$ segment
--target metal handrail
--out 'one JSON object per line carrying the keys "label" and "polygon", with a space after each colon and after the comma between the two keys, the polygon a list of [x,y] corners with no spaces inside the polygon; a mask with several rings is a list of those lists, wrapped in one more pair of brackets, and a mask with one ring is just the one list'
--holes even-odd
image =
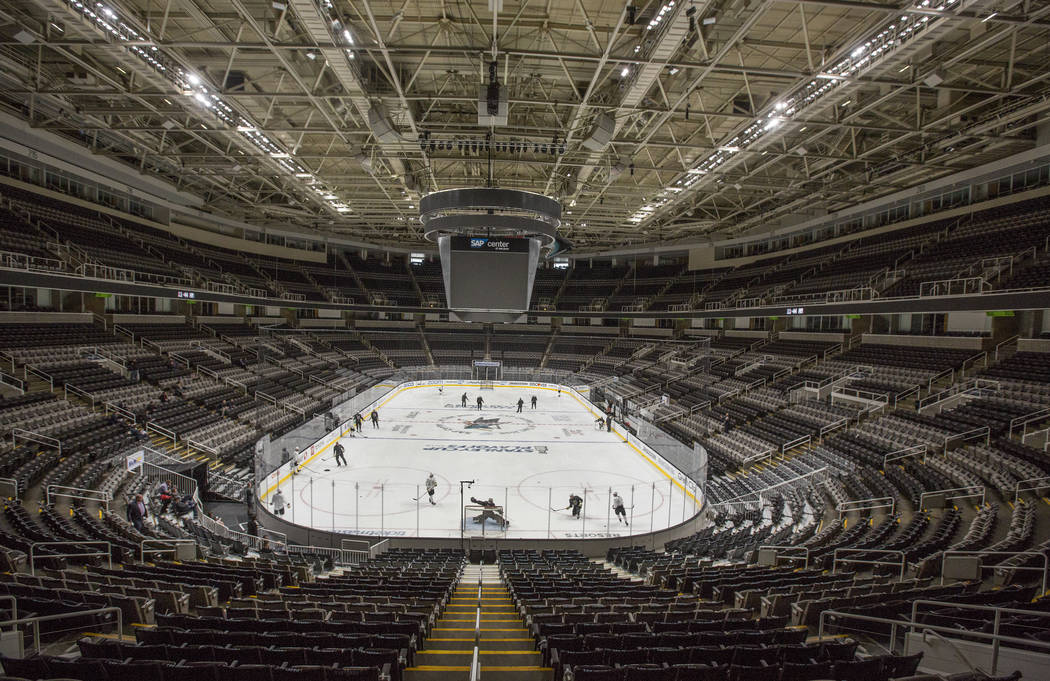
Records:
{"label": "metal handrail", "polygon": [[895,507],[895,500],[891,497],[883,497],[879,498],[874,498],[845,501],[836,508],[840,517],[844,514],[849,512],[867,510],[872,510],[880,508],[890,508],[889,514],[893,514]]}
{"label": "metal handrail", "polygon": [[339,549],[328,547],[297,545],[286,545],[284,549],[288,555],[294,554],[307,555],[311,554],[328,556],[332,558],[334,563],[344,565],[352,565],[364,562],[368,559],[368,552],[359,550],[347,549]]}
{"label": "metal handrail", "polygon": [[61,440],[21,428],[12,428],[11,433],[13,446],[17,446],[17,439],[19,438],[56,448],[60,457],[62,453],[62,445]]}
{"label": "metal handrail", "polygon": [[980,497],[980,505],[985,504],[986,494],[986,486],[972,485],[958,488],[951,488],[936,490],[931,490],[921,493],[919,501],[919,510],[926,510],[925,501],[927,497],[943,493],[960,492],[964,494],[950,495],[945,497],[946,500],[953,500],[976,497]]}
{"label": "metal handrail", "polygon": [[1005,345],[1010,344],[1020,339],[1020,335],[1014,335],[999,343],[994,347],[993,354],[995,361],[998,361],[1000,349]]}
{"label": "metal handrail", "polygon": [[[911,618],[913,622],[917,619],[920,606],[925,605],[940,607],[950,607],[956,609],[967,609],[985,612],[990,611],[994,613],[993,624],[993,634],[997,634],[1001,623],[1001,615],[1005,613],[1029,616],[1050,617],[1050,613],[1043,611],[1032,611],[1021,609],[953,602],[919,599],[912,602],[912,614]],[[992,661],[991,674],[995,674],[997,670],[999,647],[999,640],[993,640]]]}
{"label": "metal handrail", "polygon": [[[924,624],[905,620],[865,615],[838,610],[826,610],[820,613],[818,632],[818,640],[822,640],[825,635],[826,617],[831,616],[846,619],[854,619],[859,621],[891,625],[890,650],[892,654],[898,626],[910,630],[918,630],[949,634],[954,638],[964,635],[970,637],[988,639],[993,642],[993,665],[991,673],[995,675],[998,659],[996,642],[1012,643],[1024,646],[1035,646],[1050,649],[1050,642],[1000,635],[998,631],[999,621],[997,617],[992,633],[959,629],[945,626]],[[963,603],[930,601],[915,601],[914,603],[934,604],[946,607],[962,607]],[[1046,616],[1047,613],[1032,613]]]}
{"label": "metal handrail", "polygon": [[44,622],[93,615],[97,615],[109,613],[116,613],[118,640],[123,640],[123,615],[120,607],[108,606],[107,607],[48,615],[12,619],[0,622],[0,628],[14,625],[31,624],[33,629],[33,649],[35,653],[40,653],[40,638],[39,623]]}
{"label": "metal handrail", "polygon": [[[1005,556],[1010,557],[1025,556],[1032,556],[1041,558],[1043,562],[1042,568],[1020,566],[1001,569],[1025,570],[1029,571],[1042,570],[1042,581],[1040,594],[1046,594],[1050,572],[1050,556],[1042,552],[1036,551],[1005,551],[983,550],[945,550],[942,555],[942,559],[946,559],[950,556]],[[985,566],[982,562],[980,570],[1000,568],[999,564]],[[940,584],[944,584],[943,566]]]}
{"label": "metal handrail", "polygon": [[[90,557],[105,556],[110,568],[112,568],[112,546],[110,542],[97,540],[85,541],[61,541],[35,542],[30,545],[28,557],[28,562],[31,575],[35,575],[35,559],[40,558],[59,558]],[[34,555],[36,547],[43,546],[68,546],[70,543],[82,546],[101,545],[106,547],[105,553],[100,551],[71,553]]]}
{"label": "metal handrail", "polygon": [[[369,546],[367,550],[370,558],[373,558],[377,556],[387,549],[390,542],[389,538],[380,541],[373,545]],[[341,539],[341,547],[345,547],[346,541],[355,541],[351,540]]]}
{"label": "metal handrail", "polygon": [[784,558],[790,560],[802,558],[804,560],[803,569],[808,569],[810,557],[810,548],[802,546],[788,546],[766,545],[762,545],[758,547],[758,551],[767,550],[774,550],[774,565],[781,556],[780,554],[786,552],[802,552],[801,556],[784,555]]}
{"label": "metal handrail", "polygon": [[885,469],[890,462],[914,456],[921,455],[921,460],[924,464],[928,447],[924,444],[920,444],[893,451],[886,454],[883,460],[883,469]]}
{"label": "metal handrail", "polygon": [[83,500],[100,502],[108,510],[109,504],[112,500],[112,495],[103,491],[84,488],[80,488],[62,485],[48,485],[45,490],[45,498],[48,505],[52,504],[52,497],[64,497]]}
{"label": "metal handrail", "polygon": [[[1021,426],[1027,427],[1028,423],[1046,420],[1050,417],[1050,408],[1045,408],[1020,416],[1016,417],[1010,421],[1009,428],[1009,435],[1012,436],[1016,427]],[[1024,430],[1021,431],[1023,435]]]}
{"label": "metal handrail", "polygon": [[18,618],[17,605],[17,599],[14,595],[6,594],[0,594],[0,601],[4,601],[9,600],[11,603],[11,614],[12,618],[16,619]]}
{"label": "metal handrail", "polygon": [[[1019,502],[1019,496],[1021,492],[1035,490],[1046,487],[1050,489],[1050,477],[1037,477],[1018,481],[1015,486],[1015,495],[1014,502],[1015,504]],[[1038,482],[1044,484],[1041,484],[1029,487],[1027,486],[1022,489],[1022,485],[1027,485]]]}
{"label": "metal handrail", "polygon": [[[837,548],[833,554],[833,560],[832,573],[836,572],[839,563],[848,564],[859,564],[877,566],[883,565],[890,566],[899,567],[899,580],[903,581],[905,572],[907,565],[906,555],[903,551],[897,550],[853,548]],[[893,555],[900,557],[900,562],[895,562],[872,560],[840,558],[840,554],[852,554],[859,554]]]}
{"label": "metal handrail", "polygon": [[990,430],[989,426],[984,426],[964,432],[945,437],[943,445],[944,452],[947,453],[949,444],[955,444],[983,438],[987,447],[990,443]]}
{"label": "metal handrail", "polygon": [[103,408],[106,413],[113,411],[130,420],[132,424],[137,424],[137,417],[133,412],[112,402],[104,402]]}
{"label": "metal handrail", "polygon": [[26,390],[26,382],[24,379],[20,379],[5,372],[0,372],[0,383],[8,386],[16,390],[20,391],[21,394],[24,394]]}
{"label": "metal handrail", "polygon": [[10,496],[10,498],[18,498],[18,481],[12,478],[4,478],[0,477],[0,489],[4,489],[4,488],[9,486],[12,492],[13,492]]}
{"label": "metal handrail", "polygon": [[177,434],[173,431],[151,421],[146,424],[146,430],[154,432],[169,439],[174,443],[178,443]]}
{"label": "metal handrail", "polygon": [[178,546],[190,545],[196,546],[197,542],[191,539],[177,539],[173,538],[157,539],[154,538],[150,539],[146,539],[140,542],[139,549],[140,560],[146,561],[146,544],[157,544],[162,548],[151,549],[150,553],[156,554],[167,553],[171,553],[174,561],[178,556]]}

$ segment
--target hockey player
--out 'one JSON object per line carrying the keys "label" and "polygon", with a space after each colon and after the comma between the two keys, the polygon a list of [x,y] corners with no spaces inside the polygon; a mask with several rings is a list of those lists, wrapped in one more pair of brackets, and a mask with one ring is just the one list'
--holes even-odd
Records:
{"label": "hockey player", "polygon": [[532,409],[536,409],[538,400],[536,396],[534,394],[531,398],[531,407]]}
{"label": "hockey player", "polygon": [[491,496],[488,500],[477,499],[472,496],[470,499],[472,503],[483,507],[483,512],[479,515],[473,518],[474,522],[478,523],[483,525],[486,519],[493,519],[504,529],[509,525],[509,521],[496,510],[498,508]]}
{"label": "hockey player", "polygon": [[355,413],[353,418],[356,430],[360,432],[362,428],[363,419],[360,413]]}
{"label": "hockey player", "polygon": [[348,465],[346,460],[344,456],[345,449],[341,443],[337,441],[333,448],[333,450],[337,467],[343,465]]}
{"label": "hockey player", "polygon": [[434,498],[437,483],[433,473],[431,472],[426,479],[425,484],[429,500],[432,505],[436,505]]}
{"label": "hockey player", "polygon": [[583,499],[574,493],[571,493],[569,499],[567,509],[571,509],[573,518],[579,519],[581,510],[582,509]]}
{"label": "hockey player", "polygon": [[379,416],[377,410],[373,410],[370,415],[371,420],[373,424],[373,429],[379,429]]}
{"label": "hockey player", "polygon": [[280,489],[279,488],[271,499],[274,513],[277,515],[284,515],[286,506],[287,506],[285,499]]}
{"label": "hockey player", "polygon": [[522,413],[522,411],[524,404],[524,400],[520,397],[517,403],[517,413]]}
{"label": "hockey player", "polygon": [[626,525],[630,525],[627,520],[625,507],[622,499],[617,492],[614,492],[611,501],[613,510],[618,520]]}
{"label": "hockey player", "polygon": [[466,408],[467,403],[468,399],[468,396],[466,392],[464,392],[461,397],[461,406],[462,408]]}
{"label": "hockey player", "polygon": [[480,410],[482,409],[484,402],[483,398],[479,395],[476,399],[477,409]]}
{"label": "hockey player", "polygon": [[600,431],[600,430],[604,429],[605,425],[605,419],[602,417],[598,417],[600,418],[596,419],[595,424],[596,429]]}

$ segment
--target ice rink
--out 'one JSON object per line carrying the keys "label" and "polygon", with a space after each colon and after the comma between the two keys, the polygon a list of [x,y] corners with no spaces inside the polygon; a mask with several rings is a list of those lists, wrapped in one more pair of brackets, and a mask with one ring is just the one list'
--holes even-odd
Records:
{"label": "ice rink", "polygon": [[[399,387],[379,401],[379,428],[366,419],[361,436],[341,438],[349,465],[337,466],[330,446],[302,464],[298,473],[280,484],[288,503],[284,518],[298,524],[355,534],[391,536],[459,537],[462,525],[466,535],[517,538],[570,538],[624,536],[645,533],[679,523],[696,513],[697,501],[645,454],[615,433],[596,428],[597,410],[570,392],[541,387],[500,386],[480,391],[477,385],[447,384],[440,390],[434,385]],[[506,529],[491,519],[479,525],[470,513],[465,521],[460,499],[460,480],[475,483],[463,486],[463,500],[490,498],[505,509]],[[627,523],[619,522],[611,510],[610,494],[618,491],[627,510]],[[573,491],[585,500],[581,517],[576,520],[566,508]],[[438,482],[433,505],[428,501],[424,481],[431,471]],[[478,394],[485,400],[480,412],[475,403]],[[516,413],[519,397],[525,401],[522,413]],[[537,408],[531,408],[531,396],[537,396]],[[465,391],[469,407],[460,406]]]}

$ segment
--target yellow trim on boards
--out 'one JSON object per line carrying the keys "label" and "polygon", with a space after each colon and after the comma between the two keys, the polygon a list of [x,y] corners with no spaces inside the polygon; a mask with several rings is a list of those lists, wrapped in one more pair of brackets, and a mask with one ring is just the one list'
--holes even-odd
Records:
{"label": "yellow trim on boards", "polygon": [[[613,431],[621,440],[682,491],[684,495],[693,500],[695,507],[701,502],[679,482],[669,475],[654,461],[619,432]],[[268,496],[288,479],[300,471],[337,441],[346,435],[350,430],[341,432],[339,437],[326,445],[309,458],[297,466],[295,471],[288,474],[281,478],[262,495],[260,499],[265,502]],[[561,389],[543,386],[521,385],[495,385],[494,389],[525,387],[536,390],[558,391],[573,398],[593,416],[597,414],[590,404],[584,402],[568,387]],[[436,384],[395,387],[391,390],[373,410],[382,408],[398,395],[407,390],[432,387]],[[445,387],[478,387],[478,382],[470,383],[440,383]],[[523,384],[528,382],[519,382]]]}

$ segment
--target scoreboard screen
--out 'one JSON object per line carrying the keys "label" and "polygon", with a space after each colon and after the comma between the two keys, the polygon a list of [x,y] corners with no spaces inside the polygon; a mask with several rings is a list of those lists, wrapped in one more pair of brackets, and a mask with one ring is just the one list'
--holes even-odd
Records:
{"label": "scoreboard screen", "polygon": [[452,310],[484,312],[523,312],[528,310],[540,248],[535,239],[474,236],[444,236],[439,239],[439,249],[448,304]]}

